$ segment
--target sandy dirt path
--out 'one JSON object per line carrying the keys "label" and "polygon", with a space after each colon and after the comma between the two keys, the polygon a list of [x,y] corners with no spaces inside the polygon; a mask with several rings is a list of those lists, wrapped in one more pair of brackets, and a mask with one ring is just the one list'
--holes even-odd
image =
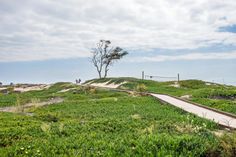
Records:
{"label": "sandy dirt path", "polygon": [[64,99],[60,98],[53,98],[55,99],[50,99],[49,101],[34,103],[30,103],[20,106],[14,106],[4,107],[0,108],[0,112],[18,112],[19,110],[19,108],[23,108],[26,109],[32,107],[41,107],[47,105],[55,104],[63,102]]}

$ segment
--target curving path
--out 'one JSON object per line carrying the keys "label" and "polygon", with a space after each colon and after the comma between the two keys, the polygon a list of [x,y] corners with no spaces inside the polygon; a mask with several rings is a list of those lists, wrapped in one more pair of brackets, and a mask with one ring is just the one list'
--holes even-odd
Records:
{"label": "curving path", "polygon": [[[236,116],[230,115],[230,114],[218,111],[218,112],[208,107],[202,107],[199,105],[195,105],[194,103],[188,102],[185,101],[168,95],[163,94],[147,93],[145,94],[150,95],[158,99],[176,107],[180,108],[185,111],[189,112],[203,118],[211,120],[225,127],[232,129],[236,129]],[[130,92],[130,90],[124,90],[117,88],[119,87],[114,87],[106,86],[106,83],[102,84],[100,83],[96,83],[98,84],[91,84],[89,85],[101,88],[105,88],[120,91],[126,92]]]}
{"label": "curving path", "polygon": [[182,109],[186,111],[194,114],[200,117],[212,120],[217,123],[224,126],[231,128],[236,129],[236,118],[232,116],[226,115],[222,113],[217,112],[213,110],[208,109],[203,107],[198,106],[188,102],[175,98],[174,97],[162,94],[158,94],[150,93],[150,95],[160,100],[168,103],[172,105]]}

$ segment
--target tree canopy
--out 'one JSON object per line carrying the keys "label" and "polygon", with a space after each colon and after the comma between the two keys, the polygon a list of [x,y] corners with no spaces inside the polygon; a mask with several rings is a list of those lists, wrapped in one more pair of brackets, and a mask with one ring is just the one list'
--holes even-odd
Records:
{"label": "tree canopy", "polygon": [[107,76],[108,70],[109,72],[109,67],[114,64],[114,62],[119,60],[124,57],[124,56],[128,54],[128,52],[119,47],[111,47],[111,41],[109,40],[101,40],[97,43],[96,48],[93,48],[91,52],[92,54],[92,62],[94,66],[95,66],[99,76],[99,78],[106,78]]}

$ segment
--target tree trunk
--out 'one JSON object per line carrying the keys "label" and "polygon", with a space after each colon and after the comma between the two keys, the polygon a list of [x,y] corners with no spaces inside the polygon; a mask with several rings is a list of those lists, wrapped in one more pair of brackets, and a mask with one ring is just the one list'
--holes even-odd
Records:
{"label": "tree trunk", "polygon": [[101,71],[98,71],[99,76],[100,80],[102,78],[101,73]]}
{"label": "tree trunk", "polygon": [[110,63],[107,63],[105,67],[104,76],[105,79],[107,77],[107,73],[109,69],[108,68],[108,67]]}
{"label": "tree trunk", "polygon": [[94,64],[98,73],[100,80],[102,76],[101,75],[101,68],[100,70],[98,66]]}
{"label": "tree trunk", "polygon": [[105,70],[104,78],[108,77],[107,76],[108,69]]}

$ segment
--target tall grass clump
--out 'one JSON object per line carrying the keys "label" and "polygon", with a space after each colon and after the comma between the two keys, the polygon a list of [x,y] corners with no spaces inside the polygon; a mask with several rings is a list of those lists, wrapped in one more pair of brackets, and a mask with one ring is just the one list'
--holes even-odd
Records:
{"label": "tall grass clump", "polygon": [[136,88],[137,91],[142,92],[146,92],[147,90],[147,86],[144,84],[138,84]]}
{"label": "tall grass clump", "polygon": [[17,94],[16,97],[16,102],[17,112],[24,112],[25,109],[23,104],[22,104],[20,96]]}

